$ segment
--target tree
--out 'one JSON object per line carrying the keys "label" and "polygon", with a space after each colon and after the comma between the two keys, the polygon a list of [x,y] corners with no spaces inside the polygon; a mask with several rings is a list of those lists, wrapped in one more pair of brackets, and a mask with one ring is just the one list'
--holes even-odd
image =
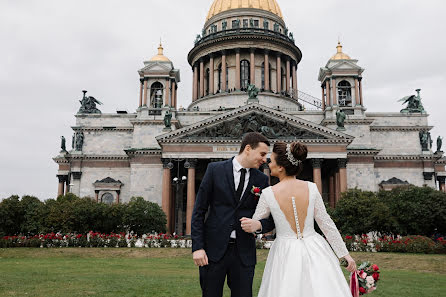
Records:
{"label": "tree", "polygon": [[126,209],[124,216],[124,223],[128,229],[128,230],[140,235],[154,231],[157,232],[166,232],[166,217],[164,213],[158,204],[152,202],[146,201],[141,197],[132,197]]}
{"label": "tree", "polygon": [[23,212],[23,219],[20,225],[20,233],[24,235],[35,235],[42,231],[42,216],[44,213],[43,206],[44,208],[45,204],[37,198],[33,196],[23,196],[20,202],[20,206]]}
{"label": "tree", "polygon": [[20,234],[20,226],[23,219],[23,210],[20,204],[19,197],[20,196],[15,195],[3,200],[0,204],[0,233],[3,233],[3,235],[16,235]]}

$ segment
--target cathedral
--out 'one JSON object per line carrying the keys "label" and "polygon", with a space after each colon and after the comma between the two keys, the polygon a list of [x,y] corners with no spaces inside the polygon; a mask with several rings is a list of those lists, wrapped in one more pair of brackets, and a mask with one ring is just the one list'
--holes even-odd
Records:
{"label": "cathedral", "polygon": [[[442,158],[441,139],[437,140],[437,151],[433,149],[427,114],[422,107],[420,94],[406,97],[407,107],[399,112],[366,112],[367,100],[363,95],[362,81],[365,69],[358,64],[358,60],[347,55],[339,42],[333,55],[319,71],[321,94],[317,98],[299,91],[297,70],[303,55],[292,33],[288,30],[277,0],[214,0],[211,6],[203,27],[187,57],[193,71],[192,94],[188,108],[178,107],[177,91],[180,86],[180,70],[175,68],[173,62],[163,54],[163,48],[160,43],[157,55],[145,62],[138,72],[140,84],[139,98],[135,98],[135,112],[118,111],[114,114],[101,114],[98,100],[84,93],[73,130],[72,148],[69,152],[62,145],[62,151],[53,159],[58,165],[58,195],[70,192],[82,197],[88,196],[102,203],[126,203],[135,195],[159,204],[167,215],[169,232],[190,235],[191,219],[196,193],[209,163],[237,155],[243,134],[252,131],[263,133],[273,143],[277,141],[291,142],[297,140],[307,145],[309,153],[300,178],[316,183],[325,201],[334,208],[343,191],[353,188],[371,191],[386,190],[405,185],[427,186],[445,191],[446,159]],[[261,170],[268,175],[268,166],[262,166]]]}

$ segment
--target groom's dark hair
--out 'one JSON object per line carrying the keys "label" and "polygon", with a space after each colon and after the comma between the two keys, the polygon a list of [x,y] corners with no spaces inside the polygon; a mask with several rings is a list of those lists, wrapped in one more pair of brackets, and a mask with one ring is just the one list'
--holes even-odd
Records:
{"label": "groom's dark hair", "polygon": [[247,145],[251,145],[249,146],[253,149],[255,149],[258,147],[259,143],[264,143],[268,146],[270,146],[270,143],[267,138],[260,133],[256,132],[250,132],[245,134],[242,140],[242,141],[239,153],[240,154],[243,152]]}

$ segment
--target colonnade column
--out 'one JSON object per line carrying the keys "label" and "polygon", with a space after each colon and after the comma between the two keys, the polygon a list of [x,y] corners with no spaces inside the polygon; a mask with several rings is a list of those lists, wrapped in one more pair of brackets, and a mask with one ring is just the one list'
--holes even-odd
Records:
{"label": "colonnade column", "polygon": [[197,65],[194,65],[193,70],[193,90],[192,101],[193,101],[197,100],[198,94],[197,86],[198,80],[198,69]]}
{"label": "colonnade column", "polygon": [[293,61],[292,68],[292,88],[294,92],[295,98],[296,99],[298,99],[298,94],[297,77],[297,67],[295,63]]}
{"label": "colonnade column", "polygon": [[167,232],[169,233],[171,232],[170,227],[171,229],[171,193],[171,169],[173,168],[173,164],[171,163],[169,159],[162,159],[163,165],[163,169],[162,192],[162,209],[166,215],[167,221]]}
{"label": "colonnade column", "polygon": [[191,223],[194,206],[195,200],[195,180],[196,168],[198,161],[197,159],[188,159],[186,163],[185,162],[185,166],[188,170],[187,187],[187,197],[186,220],[186,235],[190,235],[191,233]]}
{"label": "colonnade column", "polygon": [[235,73],[236,71],[235,80],[235,88],[236,90],[240,90],[241,89],[240,74],[240,49],[235,49],[236,55],[236,68]]}
{"label": "colonnade column", "polygon": [[339,169],[340,187],[340,193],[347,191],[347,173],[346,171],[347,159],[337,159],[337,161]]}
{"label": "colonnade column", "polygon": [[143,104],[143,95],[144,85],[144,81],[142,78],[140,81],[140,93],[139,102],[139,106],[140,108]]}
{"label": "colonnade column", "polygon": [[279,93],[281,92],[281,59],[280,54],[277,55],[276,70],[276,92]]}
{"label": "colonnade column", "polygon": [[255,49],[251,48],[250,51],[250,84],[255,85]]}
{"label": "colonnade column", "polygon": [[200,85],[199,98],[202,98],[204,95],[204,62],[202,58],[200,61]]}
{"label": "colonnade column", "polygon": [[68,176],[66,175],[57,175],[58,179],[58,192],[57,196],[60,196],[65,194],[65,183],[68,179]]}
{"label": "colonnade column", "polygon": [[355,102],[354,106],[359,105],[360,101],[359,92],[359,85],[358,78],[355,78]]}
{"label": "colonnade column", "polygon": [[332,89],[332,105],[338,105],[336,91],[336,79],[334,78],[331,79],[332,87],[331,85]]}
{"label": "colonnade column", "polygon": [[120,202],[120,192],[122,191],[118,190],[116,191],[117,195],[117,200],[116,204],[119,204]]}
{"label": "colonnade column", "polygon": [[171,86],[171,81],[169,78],[167,81],[166,88],[164,104],[165,106],[169,106],[170,104],[170,100],[171,102],[170,97],[171,94],[170,90]]}
{"label": "colonnade column", "polygon": [[318,189],[322,196],[322,182],[321,171],[321,167],[323,160],[324,159],[319,159],[315,158],[317,159],[311,159],[313,170],[313,181],[317,186]]}
{"label": "colonnade column", "polygon": [[331,98],[330,87],[328,79],[326,82],[326,96],[327,104],[328,106],[332,106]]}
{"label": "colonnade column", "polygon": [[210,67],[209,80],[210,78],[209,87],[209,91],[210,95],[213,95],[214,93],[214,58],[212,54],[210,57]]}
{"label": "colonnade column", "polygon": [[326,103],[325,92],[323,84],[321,87],[322,93],[321,99],[322,101],[322,109],[324,112],[326,105]]}
{"label": "colonnade column", "polygon": [[226,71],[227,73],[226,56],[226,52],[224,51],[222,51],[222,85],[222,91],[225,92],[227,91],[227,86],[226,82],[227,78]]}
{"label": "colonnade column", "polygon": [[290,67],[290,59],[288,56],[286,59],[286,81],[285,88],[286,86],[286,91],[289,95],[290,91],[290,77],[291,79],[290,70],[291,72]]}
{"label": "colonnade column", "polygon": [[339,169],[337,169],[334,175],[335,189],[335,206],[337,203],[340,199],[340,178]]}
{"label": "colonnade column", "polygon": [[364,106],[363,101],[362,83],[362,77],[359,77],[359,84],[360,100],[360,105],[363,106]]}
{"label": "colonnade column", "polygon": [[148,106],[148,80],[146,79],[144,79],[144,86],[143,84],[144,91],[143,89],[144,93],[144,105],[147,106]]}
{"label": "colonnade column", "polygon": [[172,101],[171,105],[175,108],[176,108],[176,84],[175,80],[173,81],[172,82],[172,98],[171,102]]}
{"label": "colonnade column", "polygon": [[270,86],[269,65],[269,51],[267,50],[265,50],[264,67],[264,72],[265,88],[264,86],[265,91],[270,91]]}

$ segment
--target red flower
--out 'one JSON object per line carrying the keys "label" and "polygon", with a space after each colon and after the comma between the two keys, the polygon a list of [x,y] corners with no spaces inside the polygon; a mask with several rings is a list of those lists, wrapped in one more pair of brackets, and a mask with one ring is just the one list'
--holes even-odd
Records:
{"label": "red flower", "polygon": [[360,293],[364,294],[365,292],[366,294],[366,290],[362,287],[359,288]]}
{"label": "red flower", "polygon": [[377,281],[379,280],[379,273],[376,272],[372,274],[372,276],[376,282]]}
{"label": "red flower", "polygon": [[344,238],[348,239],[352,239],[353,237],[349,235],[348,235]]}
{"label": "red flower", "polygon": [[258,199],[260,197],[261,193],[261,189],[259,187],[253,186],[251,190],[251,193],[255,195],[256,199]]}
{"label": "red flower", "polygon": [[378,271],[379,269],[379,268],[375,263],[374,265],[373,263],[372,268],[374,271]]}

